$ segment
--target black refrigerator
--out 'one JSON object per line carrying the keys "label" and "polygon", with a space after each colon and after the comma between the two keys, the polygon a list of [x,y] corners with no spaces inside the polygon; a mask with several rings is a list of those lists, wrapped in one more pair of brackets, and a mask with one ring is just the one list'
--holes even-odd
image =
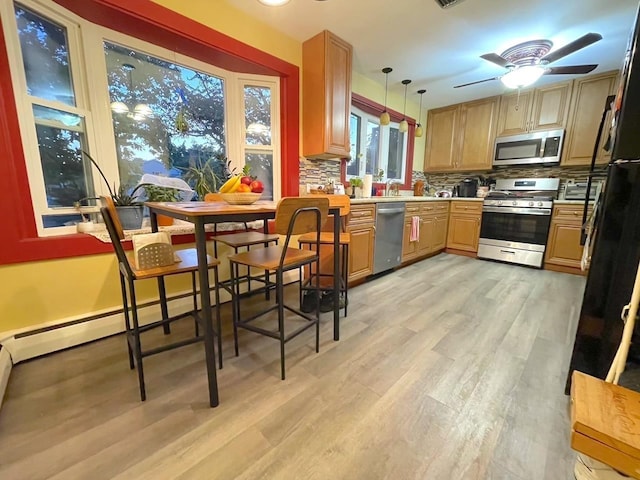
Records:
{"label": "black refrigerator", "polygon": [[[630,299],[640,256],[640,50],[639,39],[640,22],[636,14],[636,22],[630,38],[621,73],[621,80],[612,108],[613,112],[609,139],[612,160],[609,165],[603,194],[599,201],[595,226],[590,239],[592,248],[591,259],[566,386],[566,394],[569,390],[572,371],[577,370],[605,379],[621,339],[623,327],[621,312]],[[640,321],[636,326],[635,341],[629,356],[630,361],[640,361],[640,353],[634,350],[640,342]]]}

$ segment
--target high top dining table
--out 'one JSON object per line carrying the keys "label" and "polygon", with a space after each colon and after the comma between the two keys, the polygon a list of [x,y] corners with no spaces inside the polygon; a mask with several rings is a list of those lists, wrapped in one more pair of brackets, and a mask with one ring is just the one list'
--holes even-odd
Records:
{"label": "high top dining table", "polygon": [[[188,222],[193,223],[195,231],[195,240],[198,259],[198,268],[201,298],[201,305],[204,321],[204,334],[205,358],[208,381],[210,407],[216,407],[219,403],[216,368],[214,335],[211,311],[210,288],[207,264],[205,224],[233,222],[246,222],[260,220],[264,221],[264,231],[268,232],[268,220],[275,218],[277,203],[268,201],[259,201],[251,205],[230,205],[224,202],[146,202],[145,205],[149,208],[152,231],[158,232],[157,214],[160,214]],[[334,254],[333,263],[333,308],[334,340],[339,341],[339,307],[340,285],[339,242],[341,224],[339,207],[333,204],[331,195],[327,195],[330,201],[329,213],[333,214],[334,243],[333,250]],[[160,289],[164,289],[164,279],[158,279]]]}

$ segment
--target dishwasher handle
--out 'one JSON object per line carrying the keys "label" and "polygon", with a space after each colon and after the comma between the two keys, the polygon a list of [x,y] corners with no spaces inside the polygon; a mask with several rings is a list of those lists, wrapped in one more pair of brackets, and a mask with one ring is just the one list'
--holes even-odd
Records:
{"label": "dishwasher handle", "polygon": [[391,209],[378,209],[378,214],[387,215],[391,214],[404,213],[406,209],[402,208],[395,208]]}

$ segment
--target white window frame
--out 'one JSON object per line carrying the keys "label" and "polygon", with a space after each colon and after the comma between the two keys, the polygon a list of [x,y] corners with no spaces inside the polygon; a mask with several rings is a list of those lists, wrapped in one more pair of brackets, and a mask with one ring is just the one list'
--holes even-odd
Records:
{"label": "white window frame", "polygon": [[[274,200],[279,200],[281,193],[280,83],[279,77],[235,73],[130,36],[94,24],[78,16],[49,0],[19,0],[17,3],[66,28],[72,79],[76,101],[76,107],[57,102],[32,97],[27,94],[27,87],[13,1],[0,2],[0,15],[5,33],[12,80],[33,206],[34,217],[38,233],[41,237],[76,233],[75,226],[44,228],[42,216],[55,214],[78,214],[74,208],[48,208],[32,105],[40,105],[66,111],[84,118],[86,145],[110,181],[119,183],[118,165],[107,78],[107,70],[103,42],[114,43],[221,78],[224,82],[225,112],[226,155],[238,172],[244,165],[245,154],[248,150],[273,153]],[[244,84],[271,88],[271,146],[246,145],[244,126]],[[109,192],[97,170],[93,168],[93,187],[96,195],[105,195]]]}
{"label": "white window frame", "polygon": [[[405,133],[402,151],[402,159],[400,176],[391,178],[387,177],[387,173],[389,146],[389,136],[391,128],[399,129],[399,123],[393,122],[386,126],[380,126],[380,124],[379,117],[363,111],[352,105],[351,113],[361,118],[359,135],[361,151],[356,153],[360,157],[359,173],[355,175],[346,174],[346,180],[356,177],[363,178],[366,172],[366,161],[364,149],[365,149],[367,132],[366,125],[370,122],[375,124],[380,127],[380,142],[378,150],[378,158],[376,159],[377,169],[384,169],[384,176],[378,181],[383,182],[391,180],[395,180],[404,182],[407,166],[408,133]],[[378,171],[373,171],[374,179]]]}

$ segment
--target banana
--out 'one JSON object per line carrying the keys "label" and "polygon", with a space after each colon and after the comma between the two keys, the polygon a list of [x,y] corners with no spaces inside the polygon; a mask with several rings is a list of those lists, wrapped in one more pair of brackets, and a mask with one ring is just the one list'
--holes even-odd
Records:
{"label": "banana", "polygon": [[241,184],[241,181],[242,177],[240,176],[236,176],[234,177],[235,181],[232,185],[228,193],[235,193],[238,189]]}
{"label": "banana", "polygon": [[225,182],[222,186],[219,191],[219,193],[231,193],[237,189],[240,183],[241,178],[237,176],[233,176]]}

